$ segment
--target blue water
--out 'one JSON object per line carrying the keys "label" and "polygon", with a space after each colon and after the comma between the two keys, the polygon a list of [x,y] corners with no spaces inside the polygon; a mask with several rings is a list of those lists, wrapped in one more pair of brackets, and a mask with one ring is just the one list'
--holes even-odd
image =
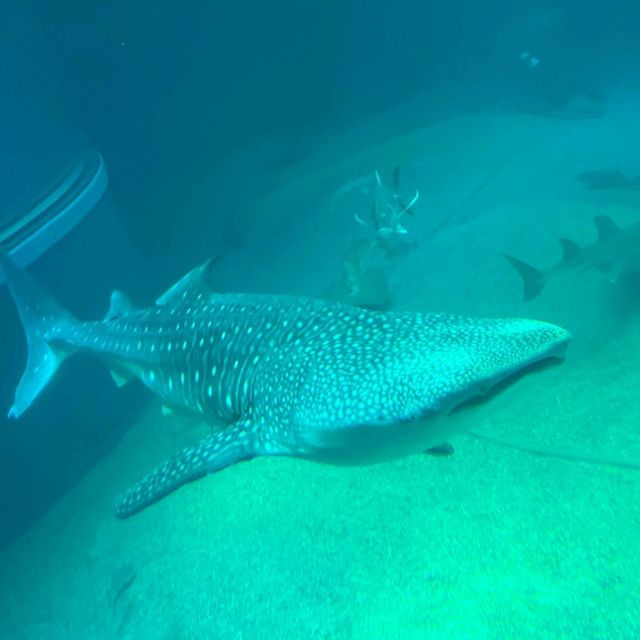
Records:
{"label": "blue water", "polygon": [[[221,256],[213,275],[218,289],[333,296],[352,303],[373,298],[396,310],[443,311],[484,316],[529,316],[565,325],[575,337],[563,374],[552,372],[481,418],[498,435],[595,458],[640,460],[636,429],[639,336],[637,260],[618,279],[591,269],[550,276],[540,298],[523,303],[518,275],[499,255],[509,253],[545,271],[561,259],[557,238],[567,236],[586,247],[598,240],[592,218],[605,215],[629,229],[640,219],[640,161],[637,148],[640,65],[640,8],[633,2],[379,2],[114,2],[15,3],[0,9],[0,82],[0,228],[49,192],[66,163],[85,147],[100,151],[109,172],[109,190],[93,213],[30,268],[81,319],[104,317],[112,288],[121,289],[146,306],[188,270],[212,255]],[[85,356],[70,361],[20,422],[0,418],[0,562],[19,574],[11,608],[0,607],[0,638],[291,637],[297,627],[291,619],[278,628],[279,617],[302,607],[298,637],[426,638],[587,637],[635,638],[640,635],[638,564],[627,551],[639,522],[637,473],[536,458],[462,438],[449,459],[420,458],[352,471],[273,460],[205,480],[118,529],[110,508],[115,495],[194,436],[188,427],[160,424],[151,395],[137,383],[117,390],[102,363]],[[419,192],[391,258],[379,252],[354,261],[355,247],[373,247],[372,201],[388,205],[396,165],[405,204]],[[23,333],[5,286],[0,291],[1,415],[9,409],[26,355]],[[93,626],[65,590],[49,605],[45,593],[60,572],[106,616]],[[205,580],[200,599],[151,624],[143,612],[162,612],[169,601],[195,598],[195,582]],[[209,559],[207,542],[225,546],[225,528],[235,535],[220,557]],[[576,178],[582,172],[598,172],[598,189]],[[590,495],[602,510],[589,519]],[[438,527],[438,545],[425,543]],[[218,585],[206,572],[227,576]],[[376,191],[376,170],[386,191]],[[358,550],[381,557],[363,560]]]}

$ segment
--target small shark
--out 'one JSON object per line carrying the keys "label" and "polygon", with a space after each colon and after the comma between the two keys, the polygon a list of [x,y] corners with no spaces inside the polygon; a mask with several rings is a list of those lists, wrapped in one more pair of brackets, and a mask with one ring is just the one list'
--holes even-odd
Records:
{"label": "small shark", "polygon": [[28,361],[8,415],[20,417],[49,382],[64,359],[78,350],[99,356],[119,379],[137,377],[167,404],[187,411],[214,425],[214,432],[152,471],[115,501],[116,517],[127,517],[190,481],[254,456],[290,456],[339,464],[357,464],[379,461],[431,449],[435,455],[451,452],[444,443],[454,429],[448,413],[504,387],[507,381],[543,360],[563,358],[570,336],[562,327],[529,319],[478,319],[440,314],[376,312],[333,302],[289,296],[215,293],[208,283],[211,260],[186,275],[147,309],[135,309],[116,291],[104,321],[79,322],[26,273],[0,253],[0,259],[27,335]]}
{"label": "small shark", "polygon": [[612,219],[606,216],[595,216],[594,221],[599,238],[592,244],[582,247],[569,238],[560,238],[562,257],[560,261],[546,270],[540,270],[515,257],[505,254],[505,258],[516,270],[522,279],[524,300],[531,300],[540,294],[549,278],[570,271],[581,271],[593,268],[603,273],[613,282],[617,281],[621,275],[640,271],[640,222],[624,228],[619,228]]}

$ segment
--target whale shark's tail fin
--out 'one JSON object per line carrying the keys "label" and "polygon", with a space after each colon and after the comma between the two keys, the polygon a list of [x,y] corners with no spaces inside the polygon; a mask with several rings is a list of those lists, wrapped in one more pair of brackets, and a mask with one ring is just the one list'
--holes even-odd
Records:
{"label": "whale shark's tail fin", "polygon": [[524,300],[529,300],[533,299],[539,295],[543,289],[546,283],[546,278],[544,273],[540,270],[535,268],[521,260],[507,254],[503,254],[505,258],[516,270],[522,279]]}
{"label": "whale shark's tail fin", "polygon": [[27,409],[52,378],[60,365],[69,353],[54,349],[49,343],[47,336],[48,332],[57,327],[71,325],[78,321],[69,313],[27,273],[16,266],[6,253],[0,250],[0,265],[4,273],[26,334],[28,349],[27,365],[16,391],[14,403],[9,412],[9,417],[17,418]]}

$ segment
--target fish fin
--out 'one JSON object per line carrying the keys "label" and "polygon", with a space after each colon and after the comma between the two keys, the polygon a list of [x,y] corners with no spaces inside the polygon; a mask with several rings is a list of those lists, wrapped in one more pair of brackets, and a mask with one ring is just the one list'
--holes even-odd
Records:
{"label": "fish fin", "polygon": [[581,247],[574,241],[566,237],[562,237],[559,239],[562,249],[562,263],[567,264],[571,264],[575,262],[580,258],[582,251]]}
{"label": "fish fin", "polygon": [[212,292],[209,280],[211,268],[218,260],[220,256],[214,256],[199,266],[193,269],[184,276],[160,296],[156,301],[156,305],[163,305],[180,302],[194,295],[205,292],[210,293]]}
{"label": "fish fin", "polygon": [[133,375],[126,373],[122,373],[119,369],[118,371],[111,369],[110,372],[112,378],[116,385],[120,388],[126,385],[133,377]]}
{"label": "fish fin", "polygon": [[522,279],[524,300],[530,300],[538,296],[543,289],[546,282],[546,278],[543,272],[516,258],[507,254],[503,254],[505,258],[516,270]]}
{"label": "fish fin", "polygon": [[175,411],[170,407],[168,406],[163,404],[162,406],[161,404],[161,415],[164,416],[172,415]]}
{"label": "fish fin", "polygon": [[428,449],[423,453],[437,457],[443,457],[452,455],[454,452],[454,447],[449,443],[446,442]]}
{"label": "fish fin", "polygon": [[255,455],[250,436],[250,430],[246,424],[238,423],[207,436],[193,447],[188,447],[151,472],[117,499],[114,506],[116,518],[126,518],[138,512],[177,489],[184,484],[194,481],[210,473],[214,473],[242,460],[250,459]]}
{"label": "fish fin", "polygon": [[594,222],[597,229],[599,242],[605,242],[620,231],[620,229],[614,221],[608,216],[601,215],[594,217]]}
{"label": "fish fin", "polygon": [[51,347],[46,333],[55,328],[73,325],[78,321],[68,312],[34,279],[26,272],[16,266],[8,255],[0,250],[0,263],[20,317],[26,335],[28,350],[27,365],[16,390],[14,402],[9,412],[9,417],[17,418],[28,408],[52,378],[60,365],[70,353]]}
{"label": "fish fin", "polygon": [[125,314],[135,310],[133,303],[130,300],[124,293],[118,290],[115,290],[111,293],[109,310],[108,311],[104,318],[105,322],[115,319]]}

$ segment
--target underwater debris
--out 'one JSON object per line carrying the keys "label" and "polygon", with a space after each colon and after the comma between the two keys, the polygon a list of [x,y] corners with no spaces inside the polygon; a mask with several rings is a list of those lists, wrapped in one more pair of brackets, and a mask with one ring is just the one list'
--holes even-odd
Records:
{"label": "underwater debris", "polygon": [[352,304],[364,308],[376,310],[388,310],[391,306],[392,300],[385,269],[378,267],[372,266],[372,253],[375,248],[375,243],[370,240],[358,239],[351,242],[346,252],[342,266],[342,277],[341,281],[331,286],[324,292],[322,297],[340,302]]}
{"label": "underwater debris", "polygon": [[111,607],[114,608],[121,597],[130,587],[137,577],[137,569],[131,561],[125,561],[112,571],[110,585],[106,593]]}
{"label": "underwater debris", "polygon": [[528,441],[513,437],[505,437],[483,429],[466,430],[466,434],[476,439],[498,446],[526,453],[537,456],[614,467],[618,468],[640,470],[640,461],[616,455],[608,455],[567,447],[561,447],[532,441]]}
{"label": "underwater debris", "polygon": [[326,289],[321,295],[325,299],[352,305],[365,309],[380,311],[386,311],[392,307],[393,301],[386,273],[382,269],[374,268],[362,273],[358,278],[357,287],[352,289],[343,281],[335,283]]}
{"label": "underwater debris", "polygon": [[370,256],[373,246],[371,242],[366,240],[353,240],[349,246],[343,264],[343,279],[347,288],[350,293],[356,293],[360,288],[362,276],[364,272],[364,267]]}
{"label": "underwater debris", "polygon": [[384,184],[377,169],[372,177],[360,178],[349,182],[332,198],[331,207],[333,207],[338,197],[343,197],[359,188],[362,194],[372,197],[370,218],[366,219],[357,213],[353,214],[356,221],[362,226],[375,232],[372,237],[352,239],[349,244],[343,260],[342,269],[342,280],[328,288],[323,295],[331,299],[371,309],[383,310],[390,308],[392,302],[388,282],[388,274],[406,255],[417,247],[415,239],[407,239],[409,232],[401,220],[407,215],[414,215],[413,208],[420,196],[417,190],[407,205],[401,195],[400,182],[400,170],[397,164],[394,169],[391,188]]}
{"label": "underwater debris", "polygon": [[332,197],[329,207],[329,211],[333,211],[337,203],[353,193],[365,196],[370,196],[376,184],[375,177],[371,175],[366,175],[349,181],[338,190]]}
{"label": "underwater debris", "polygon": [[425,450],[424,453],[431,456],[436,457],[447,457],[453,455],[455,451],[453,446],[447,442],[435,446]]}
{"label": "underwater debris", "polygon": [[400,193],[399,182],[399,167],[397,164],[394,170],[392,188],[390,189],[383,184],[378,171],[375,171],[375,179],[376,185],[369,223],[356,213],[354,217],[358,223],[366,227],[372,224],[376,232],[376,236],[383,239],[388,238],[396,234],[405,235],[409,231],[400,223],[404,215],[414,215],[412,208],[417,202],[419,198],[419,190],[416,191],[409,204],[405,204]]}

